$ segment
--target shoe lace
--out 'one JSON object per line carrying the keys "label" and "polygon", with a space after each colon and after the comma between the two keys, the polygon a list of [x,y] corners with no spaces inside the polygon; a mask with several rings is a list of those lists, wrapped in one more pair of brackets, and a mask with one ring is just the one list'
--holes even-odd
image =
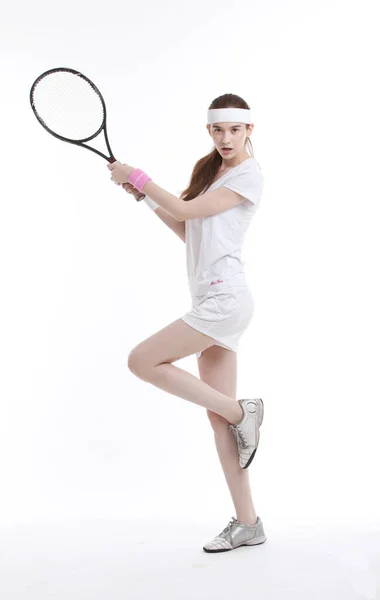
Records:
{"label": "shoe lace", "polygon": [[226,533],[230,530],[232,526],[237,520],[234,516],[233,516],[227,526],[222,532],[222,534],[218,534],[221,535],[224,533]]}
{"label": "shoe lace", "polygon": [[239,448],[247,449],[248,445],[248,441],[243,430],[238,426],[240,425],[230,425],[229,428],[233,433],[237,441]]}

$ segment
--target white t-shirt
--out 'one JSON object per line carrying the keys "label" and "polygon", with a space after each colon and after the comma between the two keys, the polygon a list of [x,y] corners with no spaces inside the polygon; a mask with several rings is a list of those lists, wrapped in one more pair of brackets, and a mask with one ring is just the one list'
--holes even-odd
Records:
{"label": "white t-shirt", "polygon": [[212,216],[189,219],[185,221],[186,235],[186,252],[187,272],[189,288],[192,296],[205,294],[208,290],[214,290],[236,285],[247,285],[244,269],[245,262],[241,255],[245,235],[253,216],[259,205],[263,189],[263,177],[260,166],[254,157],[250,157],[227,171],[201,194],[213,191],[224,186],[238,193],[246,198],[244,202],[227,210]]}

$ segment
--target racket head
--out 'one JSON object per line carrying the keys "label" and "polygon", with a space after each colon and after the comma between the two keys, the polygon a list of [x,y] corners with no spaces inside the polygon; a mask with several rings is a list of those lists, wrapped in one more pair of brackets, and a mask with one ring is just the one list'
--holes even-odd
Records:
{"label": "racket head", "polygon": [[[44,71],[33,83],[30,90],[30,101],[31,107],[39,123],[52,135],[64,141],[80,144],[95,138],[106,126],[106,106],[102,94],[95,84],[87,77],[77,70],[65,67],[60,67]],[[112,163],[116,160],[111,153]]]}

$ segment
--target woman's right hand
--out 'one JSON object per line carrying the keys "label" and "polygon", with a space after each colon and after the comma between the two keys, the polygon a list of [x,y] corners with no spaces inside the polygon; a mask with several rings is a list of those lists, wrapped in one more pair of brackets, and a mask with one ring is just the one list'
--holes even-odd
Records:
{"label": "woman's right hand", "polygon": [[141,196],[141,192],[134,187],[131,183],[127,182],[127,183],[122,184],[122,186],[127,192],[132,194],[135,198],[136,200]]}
{"label": "woman's right hand", "polygon": [[136,198],[136,200],[142,200],[146,196],[131,184],[132,183],[126,182],[128,183],[123,183],[122,185],[126,192],[127,192]]}

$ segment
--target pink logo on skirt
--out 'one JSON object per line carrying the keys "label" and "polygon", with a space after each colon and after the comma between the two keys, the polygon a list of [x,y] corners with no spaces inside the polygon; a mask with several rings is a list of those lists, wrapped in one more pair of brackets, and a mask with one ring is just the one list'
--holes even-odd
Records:
{"label": "pink logo on skirt", "polygon": [[214,284],[223,282],[223,280],[219,279],[215,281],[212,281],[210,285],[213,285]]}

